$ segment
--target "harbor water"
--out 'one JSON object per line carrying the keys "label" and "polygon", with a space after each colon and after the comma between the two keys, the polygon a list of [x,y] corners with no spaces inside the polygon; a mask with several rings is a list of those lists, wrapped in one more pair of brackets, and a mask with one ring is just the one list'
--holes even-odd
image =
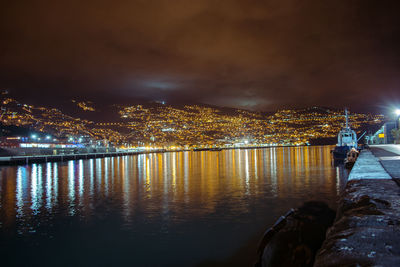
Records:
{"label": "harbor water", "polygon": [[257,244],[264,230],[270,226],[283,214],[291,208],[299,206],[306,200],[319,200],[327,202],[331,208],[335,208],[338,195],[346,180],[346,172],[340,167],[333,166],[330,152],[331,146],[312,147],[287,147],[256,149],[238,149],[215,151],[157,153],[118,157],[4,167],[0,168],[0,252],[3,266],[196,266],[218,265],[234,260],[238,255],[251,266]]}

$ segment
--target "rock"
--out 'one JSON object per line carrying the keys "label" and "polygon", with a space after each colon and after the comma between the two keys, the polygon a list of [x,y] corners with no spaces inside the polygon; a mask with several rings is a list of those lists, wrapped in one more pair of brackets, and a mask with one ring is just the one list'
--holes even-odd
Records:
{"label": "rock", "polygon": [[259,260],[256,266],[313,266],[315,255],[325,238],[326,229],[333,223],[336,213],[323,202],[311,201],[305,203],[299,208],[280,218],[277,223],[266,232],[263,239],[260,244],[259,253]]}

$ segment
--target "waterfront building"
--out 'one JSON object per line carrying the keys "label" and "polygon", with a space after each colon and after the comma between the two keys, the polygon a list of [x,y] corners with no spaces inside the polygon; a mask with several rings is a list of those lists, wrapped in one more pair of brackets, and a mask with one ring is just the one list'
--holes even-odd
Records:
{"label": "waterfront building", "polygon": [[396,127],[396,122],[392,121],[391,122],[387,122],[376,132],[372,135],[366,137],[367,144],[393,144],[394,142],[394,138],[392,134],[392,130],[397,128]]}

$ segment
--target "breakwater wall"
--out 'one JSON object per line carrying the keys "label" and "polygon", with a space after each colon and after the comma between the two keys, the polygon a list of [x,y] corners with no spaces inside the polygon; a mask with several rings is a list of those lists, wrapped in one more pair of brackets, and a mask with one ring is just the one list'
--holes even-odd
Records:
{"label": "breakwater wall", "polygon": [[379,161],[369,150],[364,150],[360,155],[349,176],[346,187],[340,199],[335,222],[331,228],[327,231],[326,238],[316,257],[314,266],[318,267],[335,266],[400,266],[400,188],[382,166]]}

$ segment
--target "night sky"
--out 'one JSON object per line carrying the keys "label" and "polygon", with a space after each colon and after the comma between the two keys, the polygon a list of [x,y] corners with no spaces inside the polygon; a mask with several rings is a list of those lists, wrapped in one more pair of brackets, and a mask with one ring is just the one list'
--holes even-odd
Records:
{"label": "night sky", "polygon": [[314,105],[340,107],[348,106],[357,109],[379,109],[386,105],[392,105],[400,99],[400,1],[336,0],[285,0],[263,1],[257,0],[215,0],[57,1],[21,1],[2,2],[0,10],[0,88],[4,88],[29,101],[46,101],[78,97],[95,100],[110,99],[114,101],[131,99],[160,100],[177,103],[199,102],[221,106],[237,107],[266,111],[284,107],[302,107]]}

